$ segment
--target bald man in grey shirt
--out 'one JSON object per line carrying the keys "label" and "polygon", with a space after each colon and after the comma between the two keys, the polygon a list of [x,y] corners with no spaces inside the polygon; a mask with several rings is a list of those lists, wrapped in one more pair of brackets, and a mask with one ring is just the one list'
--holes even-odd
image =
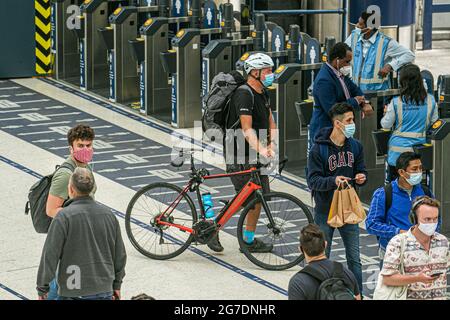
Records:
{"label": "bald man in grey shirt", "polygon": [[40,300],[46,299],[49,289],[49,283],[56,277],[59,288],[58,293],[58,300],[103,300],[120,299],[120,292],[122,281],[125,275],[126,255],[125,247],[122,239],[119,222],[111,210],[94,201],[89,195],[94,187],[95,183],[91,172],[84,168],[76,168],[70,179],[68,188],[70,200],[52,221],[43,250],[37,277],[37,292]]}

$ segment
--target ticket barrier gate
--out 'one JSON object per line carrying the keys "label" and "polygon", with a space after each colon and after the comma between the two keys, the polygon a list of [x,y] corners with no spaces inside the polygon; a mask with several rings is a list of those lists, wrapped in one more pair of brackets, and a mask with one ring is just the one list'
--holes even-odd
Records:
{"label": "ticket barrier gate", "polygon": [[385,157],[377,152],[376,144],[373,143],[373,132],[378,130],[377,118],[378,118],[377,112],[382,112],[383,108],[378,107],[377,103],[384,101],[385,98],[390,98],[399,94],[399,89],[389,89],[391,90],[379,91],[368,91],[363,93],[374,109],[374,114],[370,117],[362,118],[362,111],[355,111],[356,118],[355,116],[356,130],[355,139],[359,140],[364,147],[364,157],[367,173],[368,171],[368,181],[364,187],[359,188],[359,194],[362,202],[367,204],[371,201],[374,191],[379,187],[384,185],[385,177]]}
{"label": "ticket barrier gate", "polygon": [[308,127],[312,114],[312,110],[313,104],[311,100],[307,100],[307,93],[302,91],[302,83],[310,70],[319,70],[323,63],[309,64],[288,63],[279,67],[275,72],[275,79],[274,83],[276,100],[273,114],[278,127],[279,137],[278,142],[280,158],[289,157],[289,163],[286,169],[296,174],[302,175],[306,166],[308,142]]}
{"label": "ticket barrier gate", "polygon": [[77,35],[74,31],[80,22],[76,15],[76,8],[80,6],[82,0],[52,0],[51,13],[51,42],[52,62],[53,68],[52,73],[54,78],[58,80],[64,80],[79,86],[80,80],[80,57],[78,47],[78,40]]}
{"label": "ticket barrier gate", "polygon": [[111,101],[125,104],[139,100],[139,78],[133,53],[130,49],[129,40],[136,39],[138,30],[139,15],[158,14],[159,10],[159,6],[139,7],[126,6],[116,9],[109,18],[111,25],[98,30],[102,36],[107,48],[109,71],[109,92],[108,97]]}
{"label": "ticket barrier gate", "polygon": [[123,5],[127,5],[129,1],[107,0],[85,0],[80,7],[81,14],[80,19],[80,23],[81,29],[75,29],[79,39],[80,67],[80,86],[81,90],[89,90],[103,95],[107,94],[109,85],[108,76],[108,61],[106,52],[107,48],[102,36],[97,30],[106,27],[109,25],[108,19],[109,15],[119,7]]}
{"label": "ticket barrier gate", "polygon": [[194,126],[194,121],[200,121],[202,114],[201,83],[201,58],[202,44],[205,44],[205,38],[211,40],[215,36],[222,36],[222,28],[217,28],[201,29],[195,28],[181,29],[172,40],[172,50],[160,53],[165,72],[171,74],[171,83],[172,87],[171,94],[171,125],[177,128],[188,128]]}
{"label": "ticket barrier gate", "polygon": [[[128,40],[136,57],[143,54],[143,59],[136,59],[138,62],[140,113],[153,116],[163,121],[167,122],[171,122],[171,85],[163,66],[160,57],[160,52],[167,52],[170,47],[170,43],[174,35],[181,29],[194,25],[198,25],[198,16],[200,13],[199,9],[194,8],[200,3],[193,3],[194,7],[191,6],[191,15],[188,17],[187,8],[188,2],[179,2],[172,0],[169,7],[167,0],[160,0],[158,4],[160,8],[159,16],[154,18],[147,19],[143,25],[139,28],[140,38]],[[179,10],[177,10],[177,2]]]}
{"label": "ticket barrier gate", "polygon": [[134,40],[129,40],[134,52],[143,54],[142,60],[137,60],[139,67],[140,112],[144,114],[163,117],[163,121],[170,119],[171,109],[170,99],[171,87],[160,60],[160,53],[169,50],[168,35],[169,29],[168,18],[164,17],[158,17],[154,19],[152,17],[144,23],[140,30],[142,36]]}
{"label": "ticket barrier gate", "polygon": [[172,85],[171,92],[171,125],[178,128],[186,128],[194,126],[194,121],[200,121],[202,114],[201,99],[200,94],[201,86],[199,77],[200,63],[200,29],[187,28],[180,31],[172,40],[173,50],[161,53],[161,58],[165,72],[171,74]]}

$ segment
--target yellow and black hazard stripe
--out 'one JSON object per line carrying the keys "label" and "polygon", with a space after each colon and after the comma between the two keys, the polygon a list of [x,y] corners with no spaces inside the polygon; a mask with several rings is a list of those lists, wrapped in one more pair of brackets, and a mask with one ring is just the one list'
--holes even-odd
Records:
{"label": "yellow and black hazard stripe", "polygon": [[45,75],[51,73],[51,5],[50,0],[35,0],[35,40],[36,46],[35,51],[36,59],[36,63],[35,67],[37,75]]}

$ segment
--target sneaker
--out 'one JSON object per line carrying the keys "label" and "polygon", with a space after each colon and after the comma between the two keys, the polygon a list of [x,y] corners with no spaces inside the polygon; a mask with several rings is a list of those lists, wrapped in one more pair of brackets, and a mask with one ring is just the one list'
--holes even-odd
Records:
{"label": "sneaker", "polygon": [[[263,241],[257,238],[255,238],[253,242],[250,244],[246,244],[249,251],[249,252],[254,253],[268,253],[272,251],[273,249],[273,245],[264,243]],[[242,252],[242,248],[238,249]]]}
{"label": "sneaker", "polygon": [[219,240],[218,232],[207,244],[207,245],[212,251],[217,252],[222,252],[224,249]]}

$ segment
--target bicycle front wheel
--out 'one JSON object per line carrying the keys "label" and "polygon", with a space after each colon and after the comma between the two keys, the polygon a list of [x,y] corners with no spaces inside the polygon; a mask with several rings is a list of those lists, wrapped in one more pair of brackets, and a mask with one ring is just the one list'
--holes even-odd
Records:
{"label": "bicycle front wheel", "polygon": [[[242,251],[250,261],[260,267],[270,270],[284,270],[299,264],[304,259],[304,255],[299,252],[299,238],[300,230],[308,224],[313,222],[313,218],[311,213],[307,206],[299,199],[289,194],[278,192],[272,192],[263,195],[264,200],[267,204],[268,210],[275,221],[275,226],[271,225],[268,218],[268,214],[262,205],[260,199],[254,199],[244,208],[239,220],[237,230],[237,236]],[[261,210],[255,232],[255,239],[264,242],[265,247],[272,247],[271,252],[257,252],[244,241],[244,232],[247,228],[247,221],[255,205],[258,207],[261,206]]]}
{"label": "bicycle front wheel", "polygon": [[[129,239],[133,246],[142,254],[153,259],[163,260],[172,258],[182,253],[190,244],[193,240],[193,234],[183,231],[176,227],[158,224],[155,219],[167,210],[182,192],[181,188],[175,185],[167,183],[153,183],[139,190],[131,200],[126,211],[125,221],[126,231]],[[190,228],[194,225],[197,220],[197,215],[194,203],[188,194],[184,194],[181,200],[174,210],[169,216],[164,218],[164,221]]]}

